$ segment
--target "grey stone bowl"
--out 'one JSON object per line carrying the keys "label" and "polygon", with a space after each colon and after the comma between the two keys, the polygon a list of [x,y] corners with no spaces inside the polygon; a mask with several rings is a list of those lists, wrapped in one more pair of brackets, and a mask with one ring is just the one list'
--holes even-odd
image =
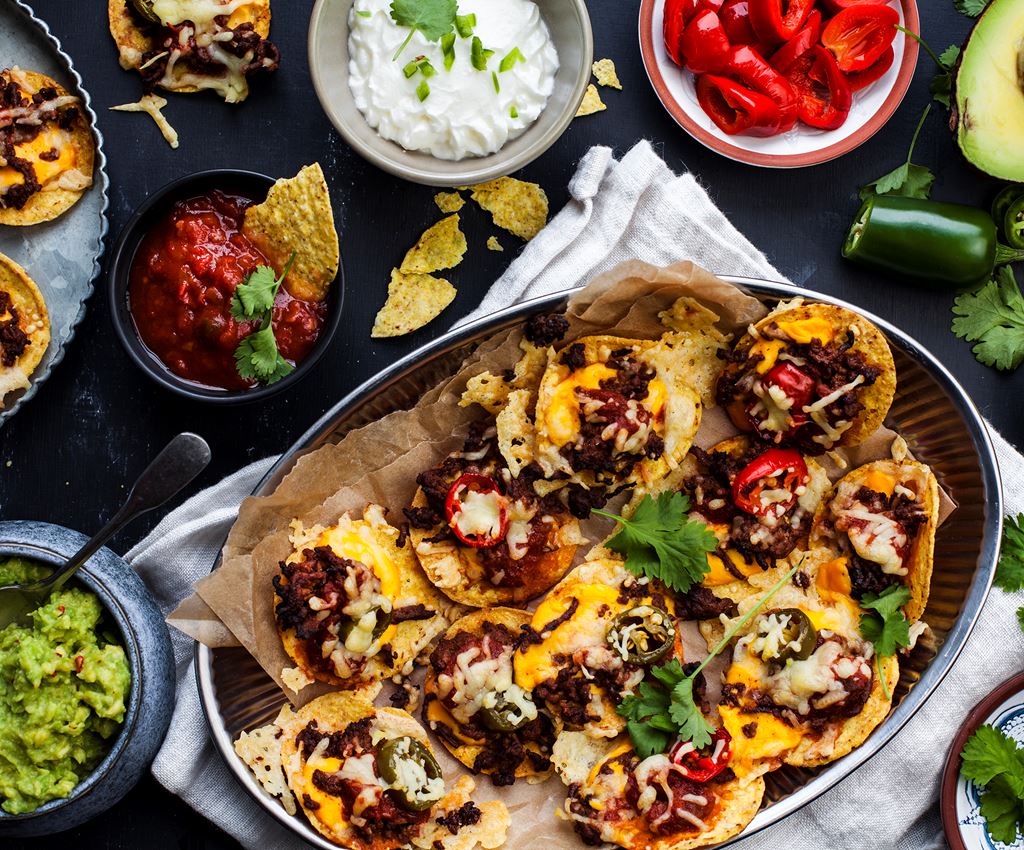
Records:
{"label": "grey stone bowl", "polygon": [[[104,547],[81,568],[73,579],[98,596],[126,651],[131,677],[124,722],[105,759],[64,799],[52,800],[30,813],[15,816],[0,810],[0,837],[45,835],[72,828],[112,807],[136,784],[150,764],[166,733],[174,704],[175,684],[174,663],[168,630],[162,614],[139,577],[120,556]],[[53,524],[30,521],[0,521],[0,557],[19,556],[57,566],[77,551],[87,540],[84,534]]]}

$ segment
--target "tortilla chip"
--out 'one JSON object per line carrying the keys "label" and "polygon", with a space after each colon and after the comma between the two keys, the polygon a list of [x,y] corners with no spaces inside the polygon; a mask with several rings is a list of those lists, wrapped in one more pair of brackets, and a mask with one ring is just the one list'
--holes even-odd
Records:
{"label": "tortilla chip", "polygon": [[602,101],[599,93],[595,85],[592,83],[588,85],[580,105],[574,117],[584,117],[607,109],[606,105]]}
{"label": "tortilla chip", "polygon": [[387,301],[377,314],[371,334],[373,338],[395,337],[410,333],[426,325],[442,312],[455,299],[456,289],[446,280],[423,274],[408,274],[392,269]]}
{"label": "tortilla chip", "polygon": [[604,58],[594,62],[592,66],[592,72],[599,85],[605,87],[611,87],[622,91],[622,86],[617,75],[614,61],[608,58]]}
{"label": "tortilla chip", "polygon": [[251,732],[243,731],[234,742],[234,748],[237,754],[250,769],[266,792],[275,798],[279,798],[286,812],[291,816],[297,813],[296,802],[285,777],[281,758],[281,745],[282,729],[292,721],[293,713],[290,706],[286,704],[273,723],[256,729]]}
{"label": "tortilla chip", "polygon": [[512,390],[512,385],[501,376],[496,376],[489,372],[484,372],[469,379],[459,402],[460,407],[467,407],[473,404],[478,404],[494,415],[498,414],[507,401]]}
{"label": "tortilla chip", "polygon": [[285,288],[295,298],[310,301],[324,301],[331,284],[337,276],[340,260],[340,249],[328,187],[319,162],[305,167],[293,178],[278,180],[270,189],[264,202],[247,208],[242,231],[268,258],[279,274],[294,254],[294,260],[284,281]]}
{"label": "tortilla chip", "polygon": [[445,269],[452,268],[460,263],[468,247],[465,237],[459,226],[461,217],[456,213],[444,218],[426,230],[415,245],[407,253],[398,271],[408,274],[430,274]]}
{"label": "tortilla chip", "polygon": [[485,211],[490,212],[496,225],[527,241],[533,238],[546,224],[548,213],[548,200],[545,192],[538,184],[507,177],[503,177],[470,187],[472,197]]}
{"label": "tortilla chip", "polygon": [[[411,844],[419,850],[471,850],[478,846],[486,850],[494,850],[504,844],[512,820],[505,804],[499,801],[488,801],[476,804],[481,816],[475,824],[463,826],[454,835],[434,817],[423,825],[421,832],[411,840]],[[475,784],[471,777],[462,775],[455,783],[452,789],[437,805],[435,812],[440,816],[459,809],[470,800]]]}
{"label": "tortilla chip", "polygon": [[[39,289],[21,266],[4,255],[0,253],[0,291],[7,293],[18,316],[18,326],[28,339],[28,344],[12,366],[6,367],[0,363],[0,410],[4,407],[5,394],[30,387],[29,379],[43,358],[50,341],[50,323],[45,301]],[[0,323],[10,321],[11,315],[5,309],[0,309]]]}
{"label": "tortilla chip", "polygon": [[486,245],[488,249],[492,251],[502,252],[505,250],[496,237],[492,235],[487,240]]}
{"label": "tortilla chip", "polygon": [[440,192],[434,195],[434,201],[440,211],[447,214],[457,212],[464,206],[465,201],[461,195],[457,192]]}
{"label": "tortilla chip", "polygon": [[496,417],[496,426],[499,449],[513,475],[518,478],[519,473],[534,460],[536,453],[536,432],[532,420],[534,392],[527,389],[513,390],[509,395],[506,403]]}

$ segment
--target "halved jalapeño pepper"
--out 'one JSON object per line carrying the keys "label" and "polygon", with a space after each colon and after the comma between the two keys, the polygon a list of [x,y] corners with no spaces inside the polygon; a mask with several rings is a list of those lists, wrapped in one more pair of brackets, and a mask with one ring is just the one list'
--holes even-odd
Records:
{"label": "halved jalape\u00f1o pepper", "polygon": [[400,804],[408,810],[418,812],[427,810],[443,796],[443,786],[440,794],[433,796],[424,794],[425,788],[405,788],[400,777],[410,772],[401,770],[401,762],[412,762],[421,768],[428,782],[442,777],[442,771],[437,761],[429,749],[421,742],[409,736],[401,736],[389,740],[382,744],[378,751],[376,758],[377,771],[383,780],[397,792]]}
{"label": "halved jalape\u00f1o pepper", "polygon": [[756,636],[750,648],[766,662],[775,662],[783,664],[790,660],[796,661],[808,658],[815,650],[817,643],[817,632],[807,615],[799,608],[787,608],[763,614],[758,623]]}
{"label": "halved jalape\u00f1o pepper", "polygon": [[656,663],[669,653],[675,642],[675,629],[671,617],[664,611],[652,605],[641,605],[622,612],[614,618],[606,634],[606,642],[627,661],[631,663],[646,666]]}
{"label": "halved jalape\u00f1o pepper", "polygon": [[482,722],[490,730],[500,732],[514,732],[531,722],[531,718],[527,716],[522,707],[506,699],[504,693],[498,693],[496,703],[493,707],[484,706],[480,709],[479,714]]}
{"label": "halved jalape\u00f1o pepper", "polygon": [[142,17],[149,22],[157,24],[163,23],[160,18],[155,12],[153,8],[153,0],[130,0],[130,4],[138,13]]}
{"label": "halved jalape\u00f1o pepper", "polygon": [[391,622],[391,610],[385,611],[381,606],[373,606],[369,611],[359,617],[343,619],[339,624],[338,636],[341,641],[347,645],[348,638],[358,622],[370,612],[376,613],[376,618],[369,640],[363,640],[366,646],[347,647],[351,650],[361,652],[366,650],[376,642],[389,626]]}
{"label": "halved jalape\u00f1o pepper", "polygon": [[1024,196],[1019,196],[1008,205],[1003,220],[1003,231],[1007,242],[1012,248],[1024,249]]}

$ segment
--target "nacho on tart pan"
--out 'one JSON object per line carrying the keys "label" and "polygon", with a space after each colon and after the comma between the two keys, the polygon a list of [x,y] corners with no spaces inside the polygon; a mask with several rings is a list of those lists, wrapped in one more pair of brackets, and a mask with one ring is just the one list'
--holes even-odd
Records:
{"label": "nacho on tart pan", "polygon": [[555,745],[555,767],[570,793],[558,815],[572,821],[577,833],[586,844],[612,843],[629,850],[688,850],[720,843],[742,831],[760,809],[766,784],[760,775],[744,781],[726,771],[704,783],[688,780],[667,755],[660,754],[641,760],[628,741],[597,741],[577,732],[564,732]]}
{"label": "nacho on tart pan", "polygon": [[515,475],[508,469],[499,450],[495,429],[478,422],[473,426],[462,451],[455,452],[416,478],[419,485],[406,516],[410,524],[410,539],[417,558],[430,581],[454,601],[475,606],[524,603],[552,587],[570,569],[578,544],[584,542],[578,523],[557,495],[540,498],[531,485],[537,478],[527,469]]}
{"label": "nacho on tart pan", "polygon": [[756,324],[739,340],[718,382],[715,396],[741,431],[756,431],[764,441],[796,447],[809,454],[820,454],[835,447],[859,445],[881,425],[891,405],[896,385],[895,365],[886,339],[874,325],[853,311],[827,304],[782,305]]}
{"label": "nacho on tart pan", "polygon": [[287,720],[282,731],[281,759],[287,782],[311,824],[330,841],[352,850],[393,850],[398,847],[413,846],[428,850],[443,836],[449,839],[444,846],[467,850],[478,845],[488,849],[500,846],[508,832],[509,816],[503,802],[479,803],[476,823],[465,823],[452,814],[467,804],[475,783],[468,777],[462,777],[449,792],[426,733],[411,715],[400,709],[378,707],[352,693],[331,693],[311,701]]}
{"label": "nacho on tart pan", "polygon": [[423,720],[454,757],[474,772],[490,775],[495,785],[509,785],[521,777],[532,783],[544,780],[550,773],[551,748],[557,733],[556,725],[543,709],[533,701],[532,695],[514,683],[513,657],[524,636],[523,626],[530,624],[531,614],[519,609],[496,607],[470,613],[452,624],[433,649],[424,684]]}
{"label": "nacho on tart pan", "polygon": [[8,161],[0,169],[0,225],[26,226],[55,219],[74,205],[92,184],[95,150],[95,141],[79,100],[52,79],[41,74],[13,67],[0,71],[0,147],[0,156]]}
{"label": "nacho on tart pan", "polygon": [[662,342],[606,336],[583,337],[559,350],[549,349],[548,365],[541,380],[536,408],[536,458],[546,477],[560,475],[589,489],[606,488],[613,491],[632,486],[646,489],[678,465],[689,449],[700,422],[702,401],[688,380],[684,359],[667,357]]}
{"label": "nacho on tart pan", "polygon": [[911,597],[904,607],[905,616],[912,622],[921,618],[927,605],[934,558],[934,545],[939,509],[938,483],[930,468],[916,461],[878,460],[854,469],[839,480],[817,510],[810,538],[811,546],[825,546],[838,550],[847,556],[854,597],[858,598],[865,592],[880,593],[891,584],[902,583],[910,589]]}
{"label": "nacho on tart pan", "polygon": [[428,583],[408,545],[398,546],[399,531],[386,522],[383,509],[372,504],[366,508],[363,519],[353,520],[345,513],[333,527],[296,528],[291,539],[295,548],[274,578],[275,614],[283,646],[306,678],[353,689],[363,683],[410,672],[417,655],[447,627],[446,612],[452,605]]}
{"label": "nacho on tart pan", "polygon": [[574,569],[543,599],[532,615],[529,633],[514,656],[515,682],[538,701],[543,700],[554,717],[570,729],[580,729],[594,737],[614,737],[626,727],[615,706],[640,685],[649,666],[682,656],[682,641],[674,622],[675,610],[674,600],[659,585],[631,575],[620,561],[603,558],[587,561]]}
{"label": "nacho on tart pan", "polygon": [[50,330],[47,307],[41,292],[22,267],[4,255],[0,253],[0,409],[3,409],[5,394],[29,387],[30,377],[39,364],[49,344]]}

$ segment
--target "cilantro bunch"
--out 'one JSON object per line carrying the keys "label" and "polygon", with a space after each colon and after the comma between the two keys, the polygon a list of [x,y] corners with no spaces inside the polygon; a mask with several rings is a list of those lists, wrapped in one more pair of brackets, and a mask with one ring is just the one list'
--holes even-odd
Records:
{"label": "cilantro bunch", "polygon": [[294,368],[279,352],[272,326],[272,316],[275,297],[295,258],[293,253],[280,276],[276,278],[274,269],[263,265],[256,267],[236,289],[231,305],[231,316],[239,321],[258,321],[258,328],[241,340],[234,354],[238,373],[242,378],[272,384],[290,374]]}
{"label": "cilantro bunch", "polygon": [[1013,844],[1024,828],[1024,754],[1015,741],[1000,730],[990,725],[984,725],[979,727],[967,741],[961,754],[962,762],[961,771],[965,777],[983,788],[980,797],[980,813],[985,818],[987,829],[993,839],[1007,845]]}
{"label": "cilantro bunch", "polygon": [[1011,266],[1003,266],[996,270],[994,278],[975,290],[962,293],[954,300],[952,330],[957,336],[975,344],[972,349],[975,356],[981,363],[1002,370],[1016,369],[1024,360],[1024,299]]}
{"label": "cilantro bunch", "polygon": [[[1012,516],[1005,516],[1000,559],[994,577],[994,585],[1005,592],[1012,593],[1024,590],[1024,514],[1018,514],[1016,518]],[[1016,611],[1019,625],[1024,629],[1024,605]]]}
{"label": "cilantro bunch", "polygon": [[865,609],[860,619],[859,629],[863,638],[874,645],[875,667],[885,696],[889,698],[888,686],[881,670],[880,659],[894,656],[898,649],[908,647],[910,643],[909,632],[909,622],[901,608],[911,599],[910,589],[901,584],[892,584],[879,594],[865,593],[859,601],[861,608]]}

